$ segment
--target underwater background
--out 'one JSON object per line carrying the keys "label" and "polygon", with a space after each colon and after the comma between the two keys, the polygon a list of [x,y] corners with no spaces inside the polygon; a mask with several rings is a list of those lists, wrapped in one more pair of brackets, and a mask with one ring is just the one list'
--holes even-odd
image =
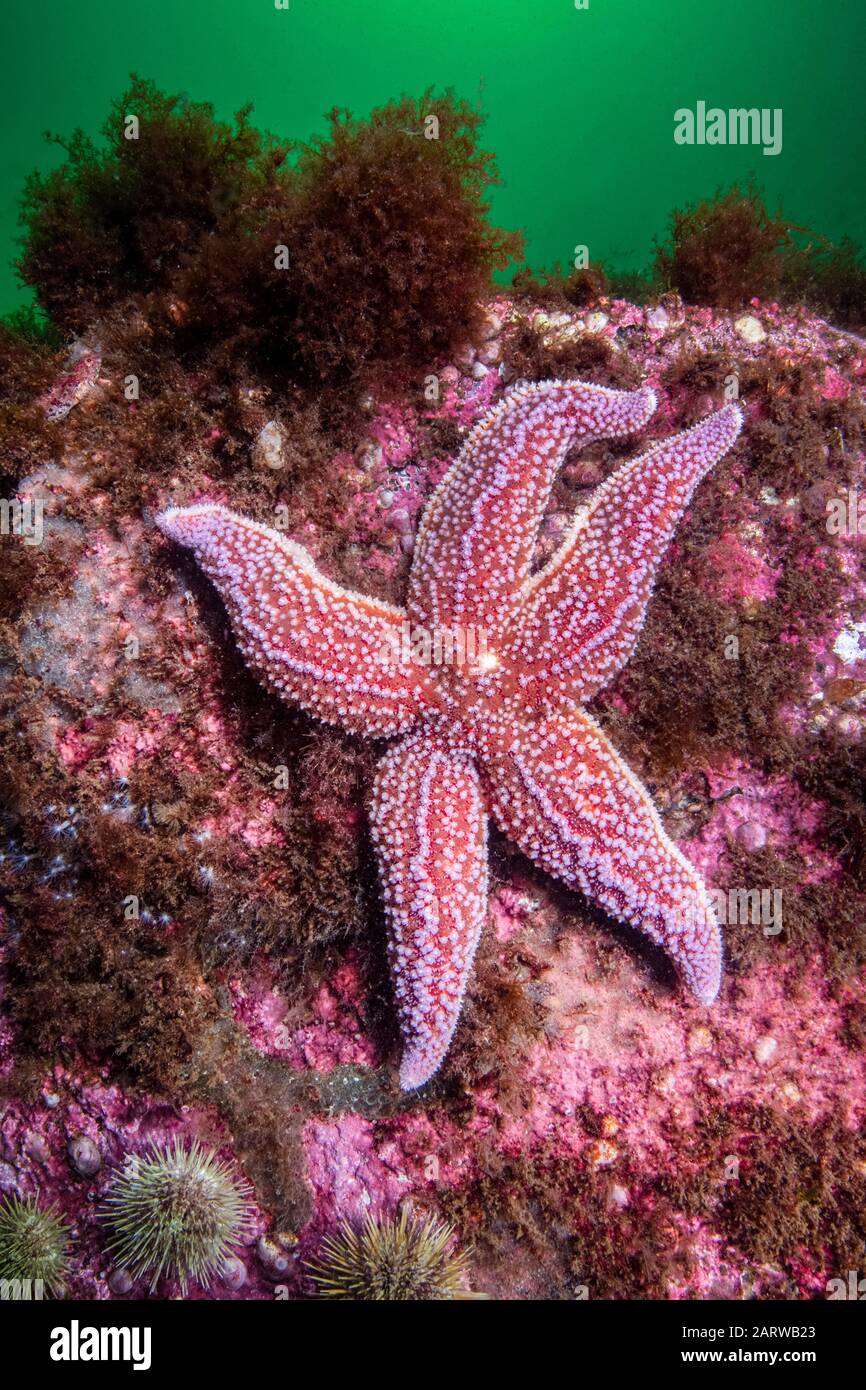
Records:
{"label": "underwater background", "polygon": [[[18,200],[25,177],[34,166],[47,171],[63,159],[42,140],[45,130],[67,134],[78,126],[94,137],[132,70],[154,81],[162,90],[213,103],[222,120],[252,100],[254,124],[283,138],[306,140],[325,131],[324,113],[338,105],[361,117],[394,97],[450,88],[481,106],[487,118],[481,143],[496,153],[503,186],[494,191],[492,214],[497,225],[524,229],[530,266],[569,265],[575,244],[588,244],[591,258],[623,270],[643,270],[652,260],[654,240],[662,240],[672,209],[754,176],[772,212],[781,203],[785,217],[836,242],[846,236],[866,243],[866,127],[862,64],[866,12],[859,0],[839,0],[830,11],[807,0],[714,0],[696,5],[679,0],[591,0],[584,11],[568,0],[439,0],[434,4],[409,4],[402,0],[291,0],[284,11],[267,0],[150,0],[146,6],[119,5],[109,0],[41,6],[8,0],[0,16],[0,123],[0,314],[28,298],[8,264],[16,252]],[[752,146],[681,147],[673,141],[673,112],[702,98],[709,106],[783,108],[783,150],[773,157]]]}

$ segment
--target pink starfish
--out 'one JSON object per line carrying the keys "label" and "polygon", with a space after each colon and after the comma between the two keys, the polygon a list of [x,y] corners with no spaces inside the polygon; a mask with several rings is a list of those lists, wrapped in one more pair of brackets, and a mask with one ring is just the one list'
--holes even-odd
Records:
{"label": "pink starfish", "polygon": [[571,444],[640,430],[656,408],[653,391],[619,392],[579,382],[548,382],[516,390],[477,425],[425,510],[414,554],[406,610],[345,590],[321,574],[302,546],[217,504],[167,510],[156,520],[166,535],[191,548],[225,600],[242,652],[270,687],[317,716],[371,736],[402,735],[382,758],[373,792],[372,821],[390,925],[390,956],[404,1045],[399,1081],[405,1090],[420,1086],[438,1070],[454,1033],[487,905],[487,812],[532,859],[665,947],[700,1002],[712,1003],[720,984],[722,944],[712,905],[697,872],[666,834],[648,793],[581,706],[625,665],[637,642],[661,558],[698,482],[735,442],[742,421],[738,408],[728,405],[692,429],[656,444],[607,478],[546,568],[530,573],[535,540],[557,470]]}

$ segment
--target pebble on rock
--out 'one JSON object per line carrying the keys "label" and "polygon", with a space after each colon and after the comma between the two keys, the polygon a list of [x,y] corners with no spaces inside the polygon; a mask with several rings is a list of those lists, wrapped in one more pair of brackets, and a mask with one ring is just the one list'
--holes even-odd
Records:
{"label": "pebble on rock", "polygon": [[777,1050],[778,1044],[776,1039],[769,1035],[764,1035],[755,1043],[754,1053],[755,1057],[759,1064],[765,1065],[771,1061]]}
{"label": "pebble on rock", "polygon": [[277,1242],[270,1237],[262,1235],[256,1244],[256,1254],[265,1276],[273,1280],[282,1279],[288,1272],[291,1266],[291,1260]]}
{"label": "pebble on rock", "polygon": [[767,335],[765,330],[759,320],[752,315],[743,315],[735,321],[734,327],[739,336],[747,343],[756,344],[763,341]]}
{"label": "pebble on rock", "polygon": [[767,841],[767,832],[763,826],[755,822],[744,822],[737,827],[736,834],[736,840],[745,849],[752,852],[764,848]]}
{"label": "pebble on rock", "polygon": [[112,1271],[108,1278],[108,1285],[111,1292],[118,1296],[124,1296],[130,1293],[134,1285],[134,1280],[127,1269],[120,1268]]}
{"label": "pebble on rock", "polygon": [[235,1291],[243,1287],[247,1279],[247,1272],[246,1267],[240,1259],[234,1256],[230,1256],[225,1261],[221,1269],[220,1277],[224,1285],[231,1290]]}
{"label": "pebble on rock", "polygon": [[73,1136],[68,1142],[68,1156],[73,1169],[82,1177],[87,1178],[95,1176],[100,1170],[102,1166],[102,1160],[100,1152],[94,1141],[84,1134]]}
{"label": "pebble on rock", "polygon": [[285,466],[283,436],[281,428],[275,420],[270,420],[261,429],[256,439],[253,452],[255,461],[260,467],[265,467],[275,471],[281,469]]}

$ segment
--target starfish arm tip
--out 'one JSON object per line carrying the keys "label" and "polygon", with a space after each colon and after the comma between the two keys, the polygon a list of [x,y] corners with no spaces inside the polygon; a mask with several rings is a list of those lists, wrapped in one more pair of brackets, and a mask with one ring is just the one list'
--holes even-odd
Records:
{"label": "starfish arm tip", "polygon": [[169,538],[173,538],[173,528],[175,523],[175,519],[180,509],[176,507],[168,507],[156,514],[154,521],[156,526]]}
{"label": "starfish arm tip", "polygon": [[725,451],[732,446],[739,435],[744,422],[744,415],[740,406],[734,403],[730,403],[720,409],[716,417],[717,421],[724,424],[728,432],[729,438],[725,447]]}
{"label": "starfish arm tip", "polygon": [[717,970],[713,976],[699,982],[692,982],[691,988],[697,1002],[704,1006],[709,1007],[716,1001],[719,993],[721,981],[721,971]]}
{"label": "starfish arm tip", "polygon": [[156,525],[166,537],[181,545],[188,546],[194,544],[196,519],[208,515],[213,515],[225,509],[214,503],[204,502],[188,506],[169,506],[158,513],[154,519]]}
{"label": "starfish arm tip", "polygon": [[402,1091],[409,1092],[417,1090],[424,1086],[436,1072],[441,1064],[441,1058],[434,1060],[416,1048],[403,1054],[399,1070],[399,1086]]}
{"label": "starfish arm tip", "polygon": [[723,951],[722,935],[718,925],[714,923],[709,937],[698,950],[689,953],[688,957],[680,963],[686,984],[699,1004],[708,1007],[714,1003],[719,993],[722,975]]}

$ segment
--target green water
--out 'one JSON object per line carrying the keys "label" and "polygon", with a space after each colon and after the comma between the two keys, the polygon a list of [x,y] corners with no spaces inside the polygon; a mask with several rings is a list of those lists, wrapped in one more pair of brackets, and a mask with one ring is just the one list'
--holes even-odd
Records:
{"label": "green water", "polygon": [[[486,146],[496,151],[504,186],[495,193],[494,215],[499,224],[525,230],[530,265],[569,264],[576,244],[588,245],[590,256],[627,270],[645,266],[673,208],[754,174],[773,209],[780,201],[788,217],[835,239],[847,234],[866,245],[866,97],[862,75],[866,14],[865,0],[838,0],[830,8],[808,0],[594,0],[583,11],[567,0],[290,0],[286,11],[269,0],[52,0],[3,0],[0,22],[2,141],[0,148],[0,313],[26,298],[7,263],[15,252],[18,195],[25,175],[35,164],[46,170],[59,158],[41,139],[46,128],[66,134],[78,124],[94,136],[132,69],[169,90],[211,101],[224,117],[252,98],[257,123],[281,135],[304,138],[323,127],[323,113],[336,104],[360,114],[398,94],[451,86],[487,111]],[[701,101],[711,106],[783,109],[783,147],[776,157],[763,156],[761,146],[678,146],[673,140],[675,110]]]}

